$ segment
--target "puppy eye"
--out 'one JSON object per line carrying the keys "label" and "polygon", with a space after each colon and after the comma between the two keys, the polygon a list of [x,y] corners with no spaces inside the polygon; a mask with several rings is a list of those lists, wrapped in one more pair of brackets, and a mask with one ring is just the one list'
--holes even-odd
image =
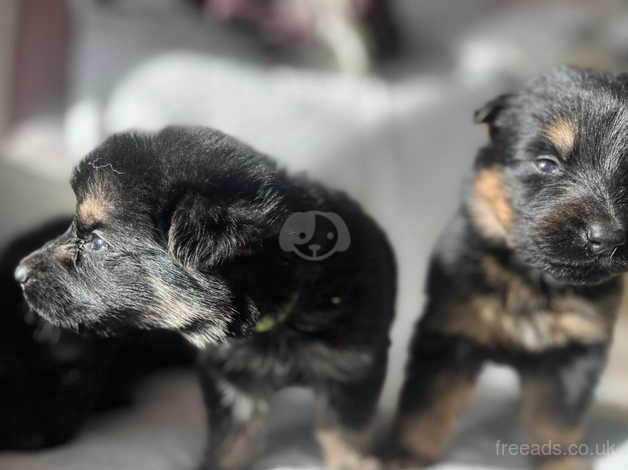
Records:
{"label": "puppy eye", "polygon": [[548,155],[544,155],[537,158],[534,163],[537,170],[542,173],[547,174],[555,175],[559,173],[561,169],[559,161],[555,157]]}
{"label": "puppy eye", "polygon": [[96,233],[92,232],[85,241],[83,245],[85,249],[94,252],[99,252],[105,250],[107,246],[105,241]]}

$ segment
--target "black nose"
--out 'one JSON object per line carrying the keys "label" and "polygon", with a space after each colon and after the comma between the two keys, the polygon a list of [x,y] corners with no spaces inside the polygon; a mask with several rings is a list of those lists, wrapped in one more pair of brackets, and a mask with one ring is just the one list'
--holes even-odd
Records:
{"label": "black nose", "polygon": [[21,265],[18,265],[14,272],[14,277],[16,281],[22,284],[26,282],[30,276],[31,272],[29,268],[23,264],[19,264]]}
{"label": "black nose", "polygon": [[626,240],[625,232],[615,226],[601,223],[594,223],[587,229],[587,239],[588,247],[592,254],[597,255],[608,253],[611,253],[616,248],[625,244]]}

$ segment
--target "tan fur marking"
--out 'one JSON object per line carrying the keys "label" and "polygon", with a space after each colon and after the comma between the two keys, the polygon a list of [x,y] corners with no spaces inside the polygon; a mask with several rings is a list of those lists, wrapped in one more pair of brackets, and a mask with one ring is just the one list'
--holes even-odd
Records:
{"label": "tan fur marking", "polygon": [[552,398],[555,392],[550,382],[536,375],[523,373],[521,377],[522,397],[522,421],[526,430],[530,435],[532,442],[543,444],[551,440],[556,443],[565,444],[579,443],[583,437],[586,419],[574,427],[569,428],[560,426],[554,416]]}
{"label": "tan fur marking", "polygon": [[465,301],[444,303],[436,314],[427,319],[427,328],[444,333],[468,338],[478,343],[490,346],[506,346],[536,352],[565,345],[572,341],[590,344],[605,342],[610,339],[615,316],[616,306],[594,305],[586,300],[573,295],[566,294],[548,304],[521,279],[516,275],[509,272],[487,257],[481,262],[488,281],[502,294],[476,296]]}
{"label": "tan fur marking", "polygon": [[550,141],[559,151],[564,157],[570,154],[574,147],[576,134],[576,130],[572,122],[566,119],[561,118],[554,121],[547,126],[544,131],[545,135]]}
{"label": "tan fur marking", "polygon": [[81,221],[86,224],[90,224],[105,220],[107,216],[107,209],[105,203],[98,197],[93,195],[89,195],[83,199],[78,208],[78,215]]}
{"label": "tan fur marking", "polygon": [[593,467],[591,463],[585,459],[576,457],[569,457],[565,458],[562,458],[558,460],[547,460],[538,464],[536,468],[540,470],[593,470]]}
{"label": "tan fur marking", "polygon": [[84,224],[92,224],[106,220],[111,210],[110,202],[107,198],[108,191],[106,190],[104,181],[95,176],[90,179],[86,185],[85,191],[81,199],[77,208],[77,214],[80,221]]}
{"label": "tan fur marking", "polygon": [[54,255],[57,260],[62,263],[66,263],[66,264],[74,262],[74,257],[73,253],[68,246],[59,246],[54,251]]}
{"label": "tan fur marking", "polygon": [[438,322],[432,321],[429,325],[430,329],[453,335],[465,337],[488,346],[512,346],[529,351],[537,352],[556,347],[564,346],[573,340],[585,343],[592,344],[608,341],[610,337],[610,325],[603,316],[590,314],[592,307],[585,302],[573,299],[573,305],[580,305],[579,309],[562,310],[563,306],[557,306],[552,310],[540,310],[519,313],[507,310],[507,305],[495,297],[482,296],[461,304],[451,304],[443,308],[438,315]]}
{"label": "tan fur marking", "polygon": [[[169,327],[176,329],[184,327],[190,319],[194,319],[197,315],[197,312],[193,311],[190,306],[184,301],[167,285],[161,279],[151,276],[149,280],[156,299],[157,306],[162,313],[161,319]],[[162,315],[166,312],[170,313],[167,315]]]}
{"label": "tan fur marking", "polygon": [[490,239],[501,241],[508,241],[509,233],[511,227],[512,211],[509,203],[507,199],[508,196],[503,184],[503,175],[501,171],[495,168],[480,170],[476,176],[474,183],[469,209],[472,221],[481,234]]}
{"label": "tan fur marking", "polygon": [[326,468],[333,470],[378,470],[382,467],[376,458],[366,456],[360,451],[366,447],[371,435],[370,428],[361,433],[357,433],[346,430],[336,429],[330,429],[320,430],[316,432],[316,438],[321,448]]}
{"label": "tan fur marking", "polygon": [[214,318],[215,325],[208,324],[206,329],[193,332],[186,332],[184,335],[188,341],[200,348],[223,339],[225,335],[223,322],[207,311],[205,307],[193,299],[180,294],[157,277],[149,276],[149,282],[155,297],[154,310],[158,316],[156,326],[179,330],[186,327],[191,321]]}
{"label": "tan fur marking", "polygon": [[[555,416],[553,406],[553,398],[555,391],[549,381],[532,373],[523,373],[521,377],[522,393],[522,421],[531,444],[544,445],[550,443],[560,445],[563,451],[567,451],[570,444],[580,444],[585,434],[587,420],[586,416],[574,426],[569,427],[560,425],[560,421]],[[540,459],[536,468],[545,470],[578,469],[582,470],[591,468],[590,463],[585,459],[571,457],[573,458],[550,458]]]}
{"label": "tan fur marking", "polygon": [[432,406],[414,415],[403,418],[400,427],[400,438],[402,446],[407,450],[411,450],[416,456],[430,460],[437,460],[448,446],[454,421],[472,397],[474,382],[465,376],[448,373],[440,376],[432,383],[429,393],[434,399]]}
{"label": "tan fur marking", "polygon": [[[247,421],[243,422],[244,426],[242,430],[232,435],[222,444],[217,456],[215,456],[219,462],[219,468],[224,469],[238,469],[245,468],[255,461],[258,456],[262,453],[265,443],[266,426],[269,409],[268,403],[264,400],[254,400],[251,415]],[[211,461],[213,456],[209,456]]]}
{"label": "tan fur marking", "polygon": [[555,328],[564,332],[567,337],[585,339],[588,343],[603,342],[607,341],[611,338],[613,324],[612,317],[608,318],[601,317],[593,306],[589,303],[574,297],[566,297],[556,301],[552,305],[552,310],[559,312],[556,321]]}

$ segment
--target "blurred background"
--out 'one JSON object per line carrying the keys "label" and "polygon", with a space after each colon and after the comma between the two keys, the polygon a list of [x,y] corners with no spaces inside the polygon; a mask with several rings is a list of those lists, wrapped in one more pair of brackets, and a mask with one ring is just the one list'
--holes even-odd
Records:
{"label": "blurred background", "polygon": [[[565,63],[625,71],[628,64],[628,0],[569,1],[487,0],[3,0],[0,4],[0,244],[49,217],[73,212],[73,198],[67,181],[73,164],[112,132],[129,129],[157,129],[170,123],[215,126],[275,157],[292,171],[304,171],[354,195],[388,232],[400,266],[400,289],[389,378],[382,399],[383,422],[395,405],[412,324],[421,312],[424,273],[432,244],[458,202],[459,185],[485,135],[471,124],[472,111],[485,101],[551,65]],[[200,458],[204,443],[204,412],[193,372],[172,370],[155,375],[140,384],[133,408],[97,416],[71,444],[43,452],[0,453],[0,468],[13,470],[62,469],[191,469]],[[521,442],[523,438],[517,422],[517,381],[508,370],[493,367],[484,374],[477,397],[459,425],[454,445],[440,468],[527,468],[524,458],[496,456],[495,442]],[[628,344],[628,320],[621,319],[608,371],[601,386],[588,440],[592,443],[614,442],[615,452],[597,459],[598,469],[625,469],[628,462]],[[321,461],[309,433],[312,423],[310,396],[303,391],[291,390],[278,396],[271,426],[269,451],[256,468],[317,468]]]}

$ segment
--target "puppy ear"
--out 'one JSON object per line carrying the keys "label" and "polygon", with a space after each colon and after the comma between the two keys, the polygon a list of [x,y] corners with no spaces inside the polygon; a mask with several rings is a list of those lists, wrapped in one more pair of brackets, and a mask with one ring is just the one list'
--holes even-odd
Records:
{"label": "puppy ear", "polygon": [[202,195],[191,194],[184,197],[177,205],[172,215],[168,232],[168,249],[171,256],[180,264],[187,269],[203,271],[219,264],[252,248],[263,237],[267,227],[267,214],[245,201],[233,201],[229,203],[213,203]]}
{"label": "puppy ear", "polygon": [[509,98],[513,95],[510,94],[502,94],[491,100],[483,106],[474,112],[474,122],[478,124],[489,124],[491,127],[499,113],[507,106]]}

